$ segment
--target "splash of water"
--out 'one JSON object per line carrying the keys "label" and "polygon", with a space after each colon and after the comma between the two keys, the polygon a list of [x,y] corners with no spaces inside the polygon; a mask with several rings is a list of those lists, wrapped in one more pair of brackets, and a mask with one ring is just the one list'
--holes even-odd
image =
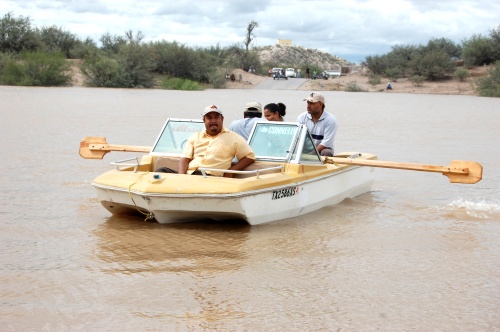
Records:
{"label": "splash of water", "polygon": [[488,201],[483,199],[479,200],[480,199],[475,200],[459,198],[451,202],[444,207],[440,208],[443,210],[452,213],[462,213],[474,218],[483,219],[495,219],[500,220],[500,201]]}

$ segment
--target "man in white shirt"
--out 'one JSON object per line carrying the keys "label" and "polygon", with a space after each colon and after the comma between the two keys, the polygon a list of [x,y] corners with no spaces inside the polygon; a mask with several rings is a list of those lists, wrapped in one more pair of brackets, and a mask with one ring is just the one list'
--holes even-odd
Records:
{"label": "man in white shirt", "polygon": [[333,156],[334,152],[334,140],[338,125],[337,121],[333,115],[325,111],[325,100],[323,95],[314,91],[303,101],[307,101],[307,111],[298,116],[297,121],[298,122],[306,125],[314,141],[315,146],[322,156]]}

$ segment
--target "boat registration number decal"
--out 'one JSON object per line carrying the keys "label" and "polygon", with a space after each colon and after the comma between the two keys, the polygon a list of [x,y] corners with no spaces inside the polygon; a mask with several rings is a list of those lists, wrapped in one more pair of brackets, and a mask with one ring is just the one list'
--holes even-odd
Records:
{"label": "boat registration number decal", "polygon": [[274,200],[289,197],[296,195],[298,193],[299,189],[298,187],[292,187],[290,188],[286,188],[279,190],[277,190],[273,191],[272,196],[272,200]]}

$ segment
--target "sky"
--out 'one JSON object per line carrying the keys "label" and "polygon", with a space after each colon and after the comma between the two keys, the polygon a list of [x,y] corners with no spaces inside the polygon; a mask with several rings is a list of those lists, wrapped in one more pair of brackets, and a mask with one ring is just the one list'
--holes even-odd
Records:
{"label": "sky", "polygon": [[0,0],[0,17],[10,12],[16,17],[30,17],[32,27],[57,26],[83,39],[89,37],[99,44],[100,37],[105,34],[125,36],[125,31],[142,32],[145,41],[176,41],[187,46],[194,47],[243,45],[249,23],[253,21],[257,22],[251,47],[275,45],[279,39],[291,39],[292,45],[324,51],[358,64],[368,56],[387,54],[395,45],[424,45],[433,38],[446,38],[458,43],[475,35],[489,36],[490,31],[500,26],[500,0],[334,0],[328,1],[260,0],[49,0]]}

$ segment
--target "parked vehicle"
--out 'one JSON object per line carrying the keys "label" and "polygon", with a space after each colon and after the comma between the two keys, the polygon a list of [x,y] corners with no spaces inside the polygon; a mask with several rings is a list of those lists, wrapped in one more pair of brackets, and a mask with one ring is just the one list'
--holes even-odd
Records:
{"label": "parked vehicle", "polygon": [[287,79],[289,78],[285,75],[285,70],[282,68],[273,68],[273,79],[278,79],[282,78]]}
{"label": "parked vehicle", "polygon": [[296,73],[294,69],[295,68],[286,68],[285,72],[285,76],[287,77],[291,77],[295,78],[296,77]]}
{"label": "parked vehicle", "polygon": [[332,78],[336,77],[340,77],[341,75],[341,71],[339,70],[326,70],[322,73],[325,74],[329,77],[333,77]]}

